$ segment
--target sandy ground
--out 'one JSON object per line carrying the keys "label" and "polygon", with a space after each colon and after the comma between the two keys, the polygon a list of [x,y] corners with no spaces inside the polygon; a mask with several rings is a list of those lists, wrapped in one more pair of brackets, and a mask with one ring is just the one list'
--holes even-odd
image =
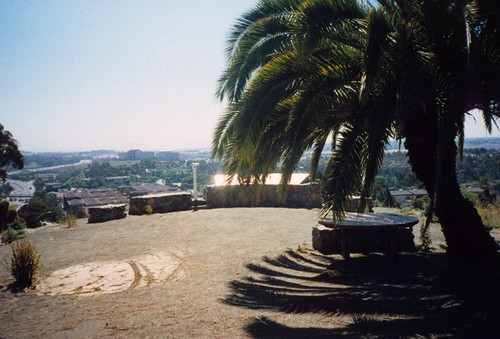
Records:
{"label": "sandy ground", "polygon": [[[311,231],[317,220],[319,210],[263,208],[243,209],[229,209],[189,211],[145,216],[128,216],[124,219],[98,224],[88,224],[82,219],[74,229],[61,225],[46,226],[29,233],[27,237],[38,248],[43,266],[35,289],[18,293],[9,290],[12,279],[7,268],[0,265],[0,338],[52,337],[57,338],[120,337],[158,337],[181,338],[294,337],[358,336],[379,337],[452,336],[474,334],[489,335],[493,330],[488,327],[491,314],[478,311],[467,303],[469,296],[452,286],[444,279],[443,237],[436,225],[431,228],[434,254],[402,253],[396,263],[381,254],[355,255],[350,266],[346,268],[340,256],[325,256],[311,249]],[[0,260],[9,261],[11,253],[10,246],[0,246]]]}

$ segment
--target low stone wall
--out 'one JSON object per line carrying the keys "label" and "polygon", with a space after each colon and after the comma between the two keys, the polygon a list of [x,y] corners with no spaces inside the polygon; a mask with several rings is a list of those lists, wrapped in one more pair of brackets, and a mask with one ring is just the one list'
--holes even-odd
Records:
{"label": "low stone wall", "polygon": [[129,205],[129,215],[141,215],[153,213],[164,213],[176,211],[189,210],[192,206],[191,194],[186,192],[180,193],[167,193],[147,195],[136,197],[131,197]]}
{"label": "low stone wall", "polygon": [[108,205],[88,208],[89,217],[88,219],[88,223],[96,223],[105,222],[110,220],[121,219],[126,217],[126,204],[121,204],[117,205]]}
{"label": "low stone wall", "polygon": [[[340,230],[328,227],[319,224],[313,227],[312,234],[312,242],[313,248],[323,254],[341,254],[341,237]],[[364,229],[355,236],[350,236],[348,240],[349,242],[349,249],[351,253],[387,252],[387,239],[378,231],[372,233]],[[405,251],[410,252],[415,250],[414,236],[411,228],[401,228],[396,231],[395,240],[395,251]]]}
{"label": "low stone wall", "polygon": [[317,182],[308,184],[294,185],[289,185],[284,196],[279,195],[279,185],[239,185],[217,186],[207,186],[204,190],[204,198],[209,208],[233,207],[282,207],[305,208],[321,208],[321,201],[320,186]]}

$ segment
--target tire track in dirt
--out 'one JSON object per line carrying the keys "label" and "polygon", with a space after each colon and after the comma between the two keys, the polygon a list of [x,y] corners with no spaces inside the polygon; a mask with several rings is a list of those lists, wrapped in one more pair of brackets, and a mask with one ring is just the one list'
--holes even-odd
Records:
{"label": "tire track in dirt", "polygon": [[124,292],[143,287],[150,287],[162,283],[174,282],[184,279],[189,273],[189,268],[181,257],[170,253],[155,253],[129,259],[124,261],[102,262],[96,262],[76,265],[52,272],[49,276],[41,280],[36,289],[36,294],[51,295],[83,295],[87,296],[101,294]]}
{"label": "tire track in dirt", "polygon": [[139,286],[141,279],[142,278],[140,270],[137,264],[133,261],[128,261],[128,263],[132,269],[134,274],[134,279],[132,282],[132,283],[129,288],[126,289],[126,291],[132,290],[138,286]]}

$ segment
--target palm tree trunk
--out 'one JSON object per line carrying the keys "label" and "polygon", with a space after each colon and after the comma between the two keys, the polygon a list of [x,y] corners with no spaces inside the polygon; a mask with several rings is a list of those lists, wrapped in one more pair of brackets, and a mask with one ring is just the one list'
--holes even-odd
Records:
{"label": "palm tree trunk", "polygon": [[[494,261],[498,258],[498,245],[485,228],[479,215],[472,202],[465,199],[461,193],[456,174],[456,164],[457,148],[455,142],[455,131],[452,123],[443,121],[444,126],[438,130],[437,117],[429,115],[424,118],[420,117],[410,123],[411,131],[406,132],[407,137],[405,143],[408,150],[409,161],[416,175],[424,184],[429,194],[436,193],[436,199],[435,212],[439,219],[447,245],[447,254],[454,260],[476,262]],[[438,153],[440,158],[439,165],[436,161]],[[438,172],[435,167],[440,166]],[[438,145],[439,149],[434,148]]]}

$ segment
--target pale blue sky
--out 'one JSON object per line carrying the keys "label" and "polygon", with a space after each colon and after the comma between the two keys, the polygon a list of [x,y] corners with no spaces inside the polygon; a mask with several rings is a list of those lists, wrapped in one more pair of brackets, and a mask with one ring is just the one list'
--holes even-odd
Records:
{"label": "pale blue sky", "polygon": [[[175,0],[23,1],[5,0],[0,3],[0,123],[15,136],[24,151],[73,151],[97,149],[127,150],[133,148],[148,150],[166,150],[199,147],[210,147],[213,128],[225,108],[214,97],[217,80],[224,67],[224,48],[229,32],[237,17],[253,6],[258,0]],[[467,137],[486,136],[485,130],[468,128]]]}

